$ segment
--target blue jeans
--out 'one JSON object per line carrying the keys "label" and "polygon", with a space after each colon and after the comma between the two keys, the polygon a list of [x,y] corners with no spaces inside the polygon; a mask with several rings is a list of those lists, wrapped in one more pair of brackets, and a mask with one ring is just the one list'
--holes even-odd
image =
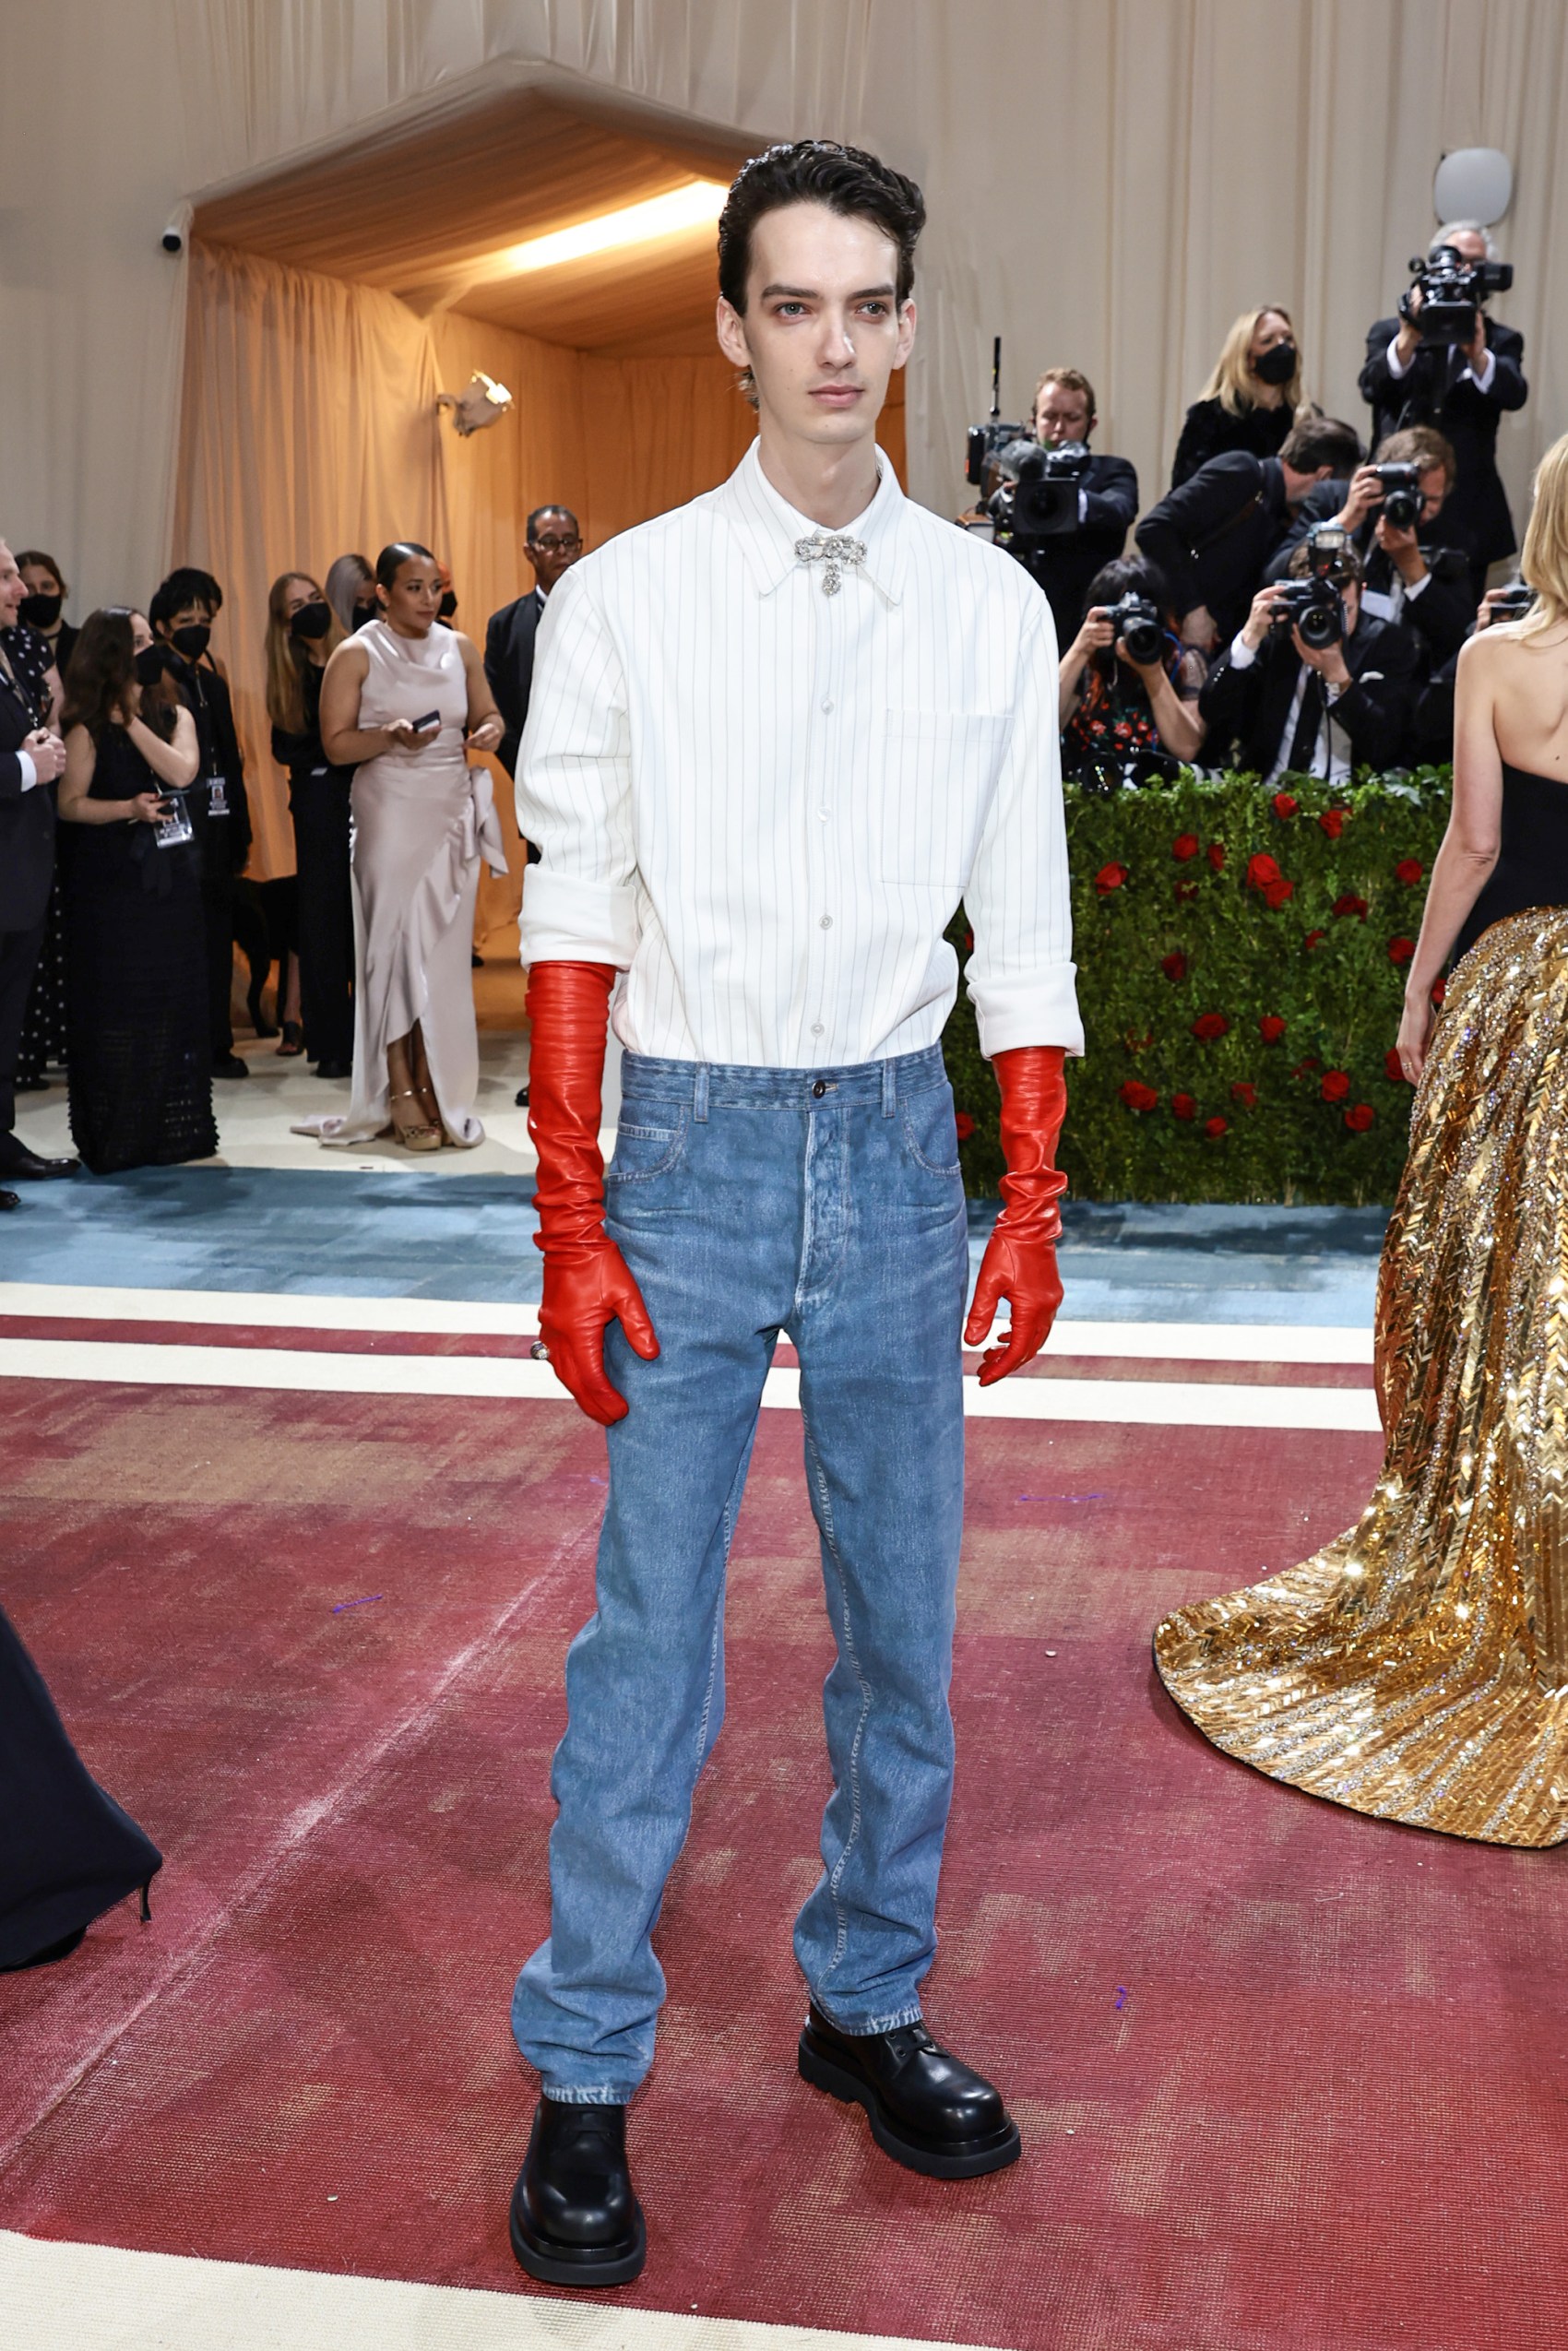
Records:
{"label": "blue jeans", "polygon": [[662,1348],[644,1363],[612,1325],[606,1364],[630,1411],[607,1433],[611,1478],[598,1558],[596,1612],[572,1644],[566,1668],[568,1725],[552,1770],[558,1816],[551,1839],[552,1933],[520,1973],[512,2007],[515,2038],[552,2099],[624,2103],[649,2070],[665,1979],[650,1942],[668,1876],[687,1834],[695,1786],[722,1722],[724,1583],[766,1377],[781,1331],[798,1348],[807,1479],[837,1655],[823,1699],[833,1787],[822,1827],[823,1876],[797,1918],[794,1950],[813,2000],[843,2030],[871,2034],[912,2022],[935,1948],[934,1909],[954,1764],[948,1695],[962,1515],[963,1436],[960,1337],[967,1278],[967,1227],[952,1099],[939,1049],[822,1073],[624,1057],[621,1124],[606,1181],[607,1226],[638,1282]]}

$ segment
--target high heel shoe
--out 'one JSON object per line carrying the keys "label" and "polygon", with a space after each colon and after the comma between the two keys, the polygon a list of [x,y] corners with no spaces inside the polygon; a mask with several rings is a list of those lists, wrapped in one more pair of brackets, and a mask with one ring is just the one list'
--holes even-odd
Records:
{"label": "high heel shoe", "polygon": [[404,1147],[415,1152],[426,1153],[440,1150],[442,1143],[442,1129],[437,1125],[413,1122],[401,1124],[391,1106],[400,1100],[420,1100],[416,1089],[410,1086],[389,1094],[389,1116],[396,1139]]}

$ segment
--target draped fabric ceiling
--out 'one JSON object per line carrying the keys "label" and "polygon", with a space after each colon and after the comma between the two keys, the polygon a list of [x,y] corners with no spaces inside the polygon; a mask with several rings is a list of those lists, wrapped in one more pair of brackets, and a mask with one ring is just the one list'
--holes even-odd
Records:
{"label": "draped fabric ceiling", "polygon": [[[1531,405],[1503,426],[1501,463],[1521,523],[1532,464],[1567,422],[1568,9],[1556,0],[207,0],[59,1],[8,12],[0,108],[0,469],[8,537],[56,549],[72,580],[74,615],[110,597],[144,599],[172,551],[210,554],[232,589],[218,643],[243,683],[255,653],[257,595],[271,571],[444,512],[466,622],[522,584],[509,534],[516,505],[571,496],[596,537],[721,470],[747,427],[718,369],[702,358],[695,277],[616,273],[607,315],[590,269],[562,318],[534,288],[483,282],[483,253],[789,136],[857,138],[920,177],[931,206],[918,286],[922,325],[909,378],[910,488],[940,512],[960,504],[963,425],[982,410],[992,334],[1004,334],[1004,405],[1018,415],[1043,364],[1079,364],[1099,390],[1099,443],[1135,460],[1146,503],[1162,486],[1178,424],[1234,314],[1265,300],[1292,308],[1313,396],[1364,426],[1355,385],[1367,325],[1388,311],[1432,227],[1431,172],[1445,149],[1491,144],[1514,159],[1516,194],[1498,233],[1517,281],[1497,310],[1526,333]],[[463,445],[426,428],[425,388],[456,388],[476,362],[522,394],[516,422]],[[232,409],[181,398],[190,276],[190,384],[201,385],[208,350],[237,386]],[[171,262],[158,231],[195,199],[208,254]],[[513,129],[506,107],[532,95],[575,119]],[[652,367],[693,370],[669,399],[644,397]],[[308,499],[281,459],[315,438]],[[390,175],[374,164],[418,133],[431,143]],[[328,317],[344,370],[310,339]],[[264,349],[258,323],[268,302],[279,336]],[[636,319],[636,356],[615,345]]]}

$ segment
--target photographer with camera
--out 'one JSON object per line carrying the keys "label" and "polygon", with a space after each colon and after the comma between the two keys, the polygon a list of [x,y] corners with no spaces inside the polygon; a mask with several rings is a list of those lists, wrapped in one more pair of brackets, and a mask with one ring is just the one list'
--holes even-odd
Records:
{"label": "photographer with camera", "polygon": [[1384,768],[1396,764],[1404,750],[1418,684],[1419,658],[1408,630],[1363,613],[1361,561],[1342,528],[1324,523],[1294,552],[1287,582],[1265,585],[1254,597],[1243,625],[1208,675],[1198,704],[1216,746],[1234,746],[1236,764],[1271,783],[1286,771],[1347,781],[1357,764]]}
{"label": "photographer with camera", "polygon": [[1477,222],[1456,222],[1438,231],[1396,316],[1380,320],[1370,329],[1359,388],[1372,409],[1374,444],[1412,424],[1437,427],[1454,447],[1457,470],[1448,509],[1448,530],[1469,559],[1476,602],[1483,594],[1488,565],[1514,550],[1516,537],[1494,456],[1500,416],[1526,403],[1522,335],[1489,316],[1483,306],[1491,294],[1512,284],[1512,267],[1498,263],[1489,232]]}
{"label": "photographer with camera", "polygon": [[1111,561],[1090,581],[1083,622],[1059,659],[1059,706],[1064,776],[1095,789],[1115,789],[1124,782],[1139,783],[1196,756],[1207,731],[1197,705],[1206,668],[1201,655],[1180,642],[1168,584],[1155,566],[1140,557]]}
{"label": "photographer with camera", "polygon": [[1006,543],[1043,589],[1051,607],[1059,645],[1065,645],[1076,631],[1089,585],[1102,567],[1121,555],[1139,505],[1135,469],[1126,459],[1092,453],[1088,445],[1098,421],[1093,386],[1080,370],[1058,365],[1044,371],[1037,386],[1031,417],[1033,437],[1046,455],[1046,480],[1071,484],[1076,498],[1056,501],[1057,527],[1038,537],[1017,529]]}
{"label": "photographer with camera", "polygon": [[1135,528],[1135,543],[1170,583],[1183,641],[1206,652],[1229,640],[1243,622],[1259,582],[1309,492],[1321,482],[1350,474],[1361,459],[1361,445],[1352,427],[1341,422],[1312,413],[1294,424],[1277,457],[1261,458],[1241,449],[1225,452],[1205,462],[1192,477],[1151,507]]}
{"label": "photographer with camera", "polygon": [[1419,636],[1430,671],[1440,669],[1456,653],[1474,623],[1469,560],[1435,528],[1452,493],[1456,463],[1452,446],[1433,427],[1415,426],[1392,434],[1378,446],[1372,462],[1360,469],[1349,482],[1328,482],[1309,493],[1288,537],[1267,569],[1265,582],[1283,580],[1297,545],[1325,520],[1348,531],[1363,564],[1362,611],[1371,618],[1404,623]]}

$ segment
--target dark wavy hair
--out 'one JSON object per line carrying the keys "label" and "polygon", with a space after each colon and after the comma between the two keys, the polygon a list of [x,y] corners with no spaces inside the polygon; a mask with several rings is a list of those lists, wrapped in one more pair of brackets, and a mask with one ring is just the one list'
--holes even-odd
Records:
{"label": "dark wavy hair", "polygon": [[[91,611],[81,628],[64,677],[63,730],[82,725],[96,742],[113,723],[113,711],[127,705],[131,688],[138,683],[129,607],[109,607]],[[172,737],[180,703],[166,668],[154,684],[142,686],[139,715],[166,740]]]}
{"label": "dark wavy hair", "polygon": [[915,249],[926,218],[924,198],[917,184],[864,150],[835,142],[811,139],[776,145],[744,163],[732,184],[718,225],[719,289],[738,315],[744,315],[753,232],[758,220],[771,211],[803,203],[817,203],[845,217],[868,219],[883,231],[897,248],[896,297],[901,306],[913,288]]}

